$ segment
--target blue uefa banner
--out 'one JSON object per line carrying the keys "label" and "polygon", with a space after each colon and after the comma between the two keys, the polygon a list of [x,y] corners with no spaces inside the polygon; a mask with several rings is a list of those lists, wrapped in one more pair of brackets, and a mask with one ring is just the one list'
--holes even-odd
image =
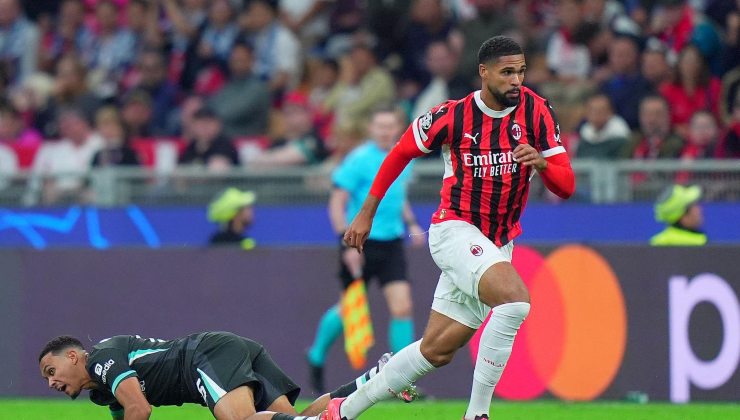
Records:
{"label": "blue uefa banner", "polygon": [[[113,247],[199,247],[207,245],[208,237],[220,227],[207,221],[205,207],[150,207],[129,206],[113,208],[80,207],[21,209],[0,208],[0,247],[16,247],[42,249],[50,247],[91,247],[101,249]],[[661,226],[654,221],[651,204],[597,205],[570,204],[566,205],[531,204],[522,217],[523,234],[520,241],[542,243],[581,242],[646,243],[652,235],[661,230]],[[256,222],[249,232],[256,240],[259,246],[328,245],[336,243],[336,237],[330,228],[326,207],[318,205],[300,206],[256,206]],[[735,220],[740,213],[740,204],[704,204],[705,228],[712,243],[740,242],[740,223],[727,223]],[[437,205],[414,205],[418,220],[428,222]]]}

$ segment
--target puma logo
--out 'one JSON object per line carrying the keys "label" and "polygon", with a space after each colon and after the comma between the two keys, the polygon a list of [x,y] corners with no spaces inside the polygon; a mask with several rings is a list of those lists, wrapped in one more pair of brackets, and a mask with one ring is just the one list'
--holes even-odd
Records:
{"label": "puma logo", "polygon": [[480,133],[476,133],[475,136],[472,135],[468,133],[464,133],[464,138],[467,138],[472,139],[475,144],[478,144],[477,137]]}

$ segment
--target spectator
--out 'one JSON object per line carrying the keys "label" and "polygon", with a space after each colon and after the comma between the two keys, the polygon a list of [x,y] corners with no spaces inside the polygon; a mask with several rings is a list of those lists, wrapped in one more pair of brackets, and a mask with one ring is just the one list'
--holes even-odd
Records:
{"label": "spectator", "polygon": [[220,69],[226,69],[231,49],[238,35],[239,29],[235,21],[235,11],[232,4],[229,0],[214,0],[210,5],[207,23],[202,33],[197,51],[198,57],[202,67],[214,64]]}
{"label": "spectator", "polygon": [[591,60],[588,47],[582,43],[575,42],[574,35],[584,22],[581,10],[581,0],[562,0],[557,3],[557,15],[560,25],[559,29],[551,36],[547,46],[547,62],[550,69],[561,81],[583,80],[589,75],[591,68]]}
{"label": "spectator", "polygon": [[618,159],[630,136],[630,130],[626,122],[619,116],[614,114],[612,106],[608,96],[598,93],[589,98],[586,107],[586,120],[581,126],[577,133],[579,139],[576,150],[576,158],[605,159]]}
{"label": "spectator", "polygon": [[195,165],[203,167],[212,172],[223,172],[239,164],[238,154],[236,149],[230,140],[222,134],[222,124],[216,113],[208,107],[200,108],[194,115],[193,128],[193,136],[180,157],[179,163],[183,165]]}
{"label": "spectator", "polygon": [[444,6],[441,0],[412,0],[409,18],[401,38],[400,51],[402,62],[400,72],[401,84],[412,86],[412,91],[416,94],[421,89],[428,84],[432,76],[425,65],[426,51],[430,43],[436,41],[447,41],[460,36],[456,31],[453,22]]}
{"label": "spectator", "polygon": [[42,136],[36,129],[26,126],[19,112],[13,107],[9,105],[0,105],[0,142],[9,145],[14,145],[26,148],[35,148],[39,146],[42,140]]}
{"label": "spectator", "polygon": [[178,96],[178,90],[176,85],[167,79],[167,58],[160,51],[150,49],[142,52],[137,61],[136,70],[138,71],[139,81],[134,87],[148,93],[152,101],[152,122],[151,127],[153,135],[161,135],[167,133],[167,126],[170,115],[176,107]]}
{"label": "spectator", "polygon": [[689,120],[696,111],[703,110],[709,110],[719,119],[719,106],[721,83],[719,79],[711,75],[704,58],[696,47],[689,43],[679,54],[676,72],[672,81],[663,84],[660,88],[660,92],[671,105],[671,121],[678,133],[683,135],[687,133]]}
{"label": "spectator", "polygon": [[601,84],[601,91],[609,96],[617,114],[621,116],[627,122],[631,129],[635,129],[638,125],[638,110],[641,99],[650,93],[650,83],[640,74],[639,61],[639,46],[636,39],[629,36],[618,36],[613,40],[609,50],[609,68],[611,75],[606,81]]}
{"label": "spectator", "polygon": [[670,50],[677,54],[683,50],[688,44],[692,43],[697,46],[703,56],[707,57],[715,72],[719,72],[720,65],[719,56],[721,49],[721,41],[715,29],[707,19],[684,0],[658,0],[656,8],[652,10],[650,33],[658,38],[667,45]]}
{"label": "spectator", "polygon": [[92,167],[125,166],[139,166],[139,160],[137,154],[129,145],[129,139],[117,108],[108,106],[100,109],[96,114],[95,125],[96,131],[103,140],[103,147],[94,156],[92,162]]}
{"label": "spectator", "polygon": [[723,74],[734,69],[740,68],[740,5],[735,1],[734,10],[726,14],[726,29],[725,38],[721,55],[721,73]]}
{"label": "spectator", "polygon": [[631,141],[624,150],[623,155],[628,158],[646,159],[667,158],[674,158],[678,157],[684,145],[683,139],[671,130],[669,108],[667,101],[663,97],[656,95],[650,95],[642,99],[639,106],[639,119],[640,123],[639,130],[633,136]]}
{"label": "spectator", "polygon": [[37,67],[37,54],[39,43],[39,34],[35,25],[23,16],[18,0],[0,0],[0,64],[6,67],[11,85],[17,85],[26,77],[35,72]]}
{"label": "spectator", "polygon": [[668,52],[666,48],[660,41],[655,38],[651,38],[647,42],[646,48],[642,54],[641,67],[641,73],[644,79],[648,81],[651,91],[658,91],[659,87],[665,83],[669,82],[672,74],[671,67],[668,61]]}
{"label": "spectator", "polygon": [[721,158],[729,158],[740,159],[740,95],[736,95],[734,99],[730,123],[727,130],[722,139],[717,149],[716,157]]}
{"label": "spectator", "polygon": [[91,87],[101,97],[111,98],[116,95],[119,83],[124,73],[133,62],[135,55],[135,39],[132,33],[120,25],[119,20],[120,9],[112,0],[101,0],[96,3],[95,10],[97,33],[89,50],[82,52],[90,69],[91,79],[95,81]]}
{"label": "spectator", "polygon": [[10,180],[17,174],[19,165],[18,159],[13,149],[0,140],[0,190],[7,188],[10,183]]}
{"label": "spectator", "polygon": [[340,60],[340,80],[334,87],[324,103],[324,111],[334,112],[334,123],[346,128],[353,125],[364,127],[372,109],[386,102],[393,100],[395,93],[395,86],[389,73],[383,68],[377,64],[376,57],[371,47],[362,42],[358,42]]}
{"label": "spectator", "polygon": [[152,99],[146,91],[138,89],[130,92],[123,98],[123,102],[121,108],[122,119],[126,130],[129,136],[134,139],[145,138],[151,137],[154,134],[153,129],[153,119],[154,111],[152,103]]}
{"label": "spectator", "polygon": [[720,109],[723,125],[728,125],[732,124],[733,102],[740,92],[740,66],[729,72],[723,77],[722,82],[720,105]]}
{"label": "spectator", "polygon": [[340,123],[334,121],[328,143],[329,148],[331,153],[328,159],[325,160],[326,164],[324,168],[333,169],[335,165],[341,162],[347,154],[363,143],[366,138],[366,127],[359,122],[349,122]]}
{"label": "spectator", "polygon": [[309,60],[308,64],[309,74],[309,102],[314,108],[319,108],[329,94],[329,93],[338,80],[339,74],[339,65],[337,61],[331,58],[325,57],[317,57],[317,58]]}
{"label": "spectator", "polygon": [[506,34],[518,28],[517,22],[508,1],[504,0],[478,0],[474,3],[477,10],[477,17],[460,25],[464,46],[459,54],[461,58],[460,71],[463,77],[467,79],[470,84],[477,85],[481,82],[478,70],[478,50],[481,45],[494,34]]}
{"label": "spectator", "polygon": [[170,116],[169,115],[167,134],[171,136],[178,136],[187,139],[192,138],[194,134],[192,129],[194,120],[193,116],[197,111],[205,105],[205,101],[202,96],[193,94],[188,96],[183,100],[178,108],[174,109]]}
{"label": "spectator", "polygon": [[615,32],[622,33],[629,33],[633,35],[637,35],[641,32],[639,26],[626,15],[622,2],[615,0],[583,0],[582,12],[584,19],[588,22],[597,23],[602,29],[612,28]]}
{"label": "spectator", "polygon": [[338,81],[339,73],[339,64],[334,59],[323,57],[308,61],[308,95],[309,102],[314,114],[314,124],[317,131],[322,139],[326,139],[330,136],[331,126],[334,115],[323,108],[323,104],[335,85]]}
{"label": "spectator", "polygon": [[699,204],[702,194],[700,187],[692,186],[673,185],[664,191],[657,199],[654,208],[656,221],[667,224],[665,229],[651,238],[650,244],[654,246],[700,246],[707,244],[707,235],[701,231],[703,220],[702,208]]}
{"label": "spectator", "polygon": [[291,30],[302,43],[304,51],[309,51],[326,40],[329,33],[329,18],[333,2],[332,0],[279,0],[280,17],[284,26]]}
{"label": "spectator", "polygon": [[363,24],[366,18],[364,6],[364,2],[360,0],[334,0],[335,5],[330,15],[330,34],[323,51],[329,56],[337,57],[340,53],[348,44],[347,42],[351,40],[353,34],[361,30]]}
{"label": "spectator", "polygon": [[254,57],[252,48],[246,42],[237,42],[232,49],[229,60],[229,79],[222,89],[209,100],[209,106],[216,112],[223,123],[224,134],[229,137],[261,136],[267,133],[271,100],[267,85],[263,82],[253,73]]}
{"label": "spectator", "polygon": [[165,15],[172,28],[171,38],[172,42],[172,59],[171,66],[174,74],[182,88],[186,90],[192,89],[195,84],[200,65],[197,53],[199,42],[208,17],[206,0],[186,0],[182,2],[182,7],[177,0],[161,0]]}
{"label": "spectator", "polygon": [[297,86],[301,76],[301,49],[299,41],[291,31],[282,24],[278,16],[277,0],[252,0],[240,16],[239,22],[245,38],[251,42],[254,47],[254,73],[268,84],[271,92],[280,94]]}
{"label": "spectator", "polygon": [[24,80],[19,87],[8,92],[9,101],[18,112],[24,122],[27,126],[36,128],[36,123],[39,115],[48,109],[52,92],[54,88],[54,80],[50,75],[41,72],[37,72]]}
{"label": "spectator", "polygon": [[411,0],[368,0],[365,7],[364,14],[367,24],[367,29],[377,37],[377,49],[379,57],[383,59],[396,50],[401,43],[400,38],[401,34],[399,28],[403,28],[403,20],[408,16],[411,3]]}
{"label": "spectator", "polygon": [[256,241],[245,234],[245,230],[249,228],[252,224],[254,219],[254,214],[253,205],[256,200],[256,196],[254,192],[250,191],[241,191],[235,188],[229,188],[208,205],[208,219],[212,222],[219,223],[221,227],[217,232],[212,235],[209,241],[210,245],[239,245],[242,249],[249,250],[253,249],[256,245]]}
{"label": "spectator", "polygon": [[24,201],[28,204],[40,203],[47,205],[70,201],[79,202],[84,185],[82,174],[86,173],[90,169],[93,157],[103,144],[101,137],[91,129],[90,125],[82,110],[73,108],[66,108],[59,111],[58,118],[58,124],[61,136],[60,140],[48,142],[43,144],[35,157],[32,167],[32,176],[29,182],[29,189]]}
{"label": "spectator", "polygon": [[51,73],[53,70],[53,63],[52,58],[48,56],[50,48],[52,44],[55,35],[56,27],[55,21],[57,13],[42,12],[35,18],[38,35],[38,41],[37,62],[36,67],[38,72]]}
{"label": "spectator", "polygon": [[55,30],[51,33],[46,34],[45,38],[41,46],[40,57],[40,68],[45,69],[54,67],[58,60],[67,55],[80,55],[90,49],[94,40],[94,34],[85,24],[85,7],[82,0],[63,0],[59,8],[59,12],[55,24]]}
{"label": "spectator", "polygon": [[150,6],[149,0],[129,0],[125,10],[127,31],[130,33],[134,41],[134,56],[137,57],[148,48],[155,48],[160,49],[164,47],[165,40],[162,32],[159,27],[159,6],[155,3]]}
{"label": "spectator", "polygon": [[327,155],[327,151],[321,139],[314,129],[312,121],[312,113],[308,99],[304,94],[294,92],[287,95],[284,100],[283,107],[280,113],[284,127],[283,134],[267,151],[257,155],[251,160],[243,163],[250,167],[275,167],[279,166],[315,164],[321,162]]}
{"label": "spectator", "polygon": [[685,160],[702,159],[707,159],[715,157],[715,150],[719,141],[720,131],[715,117],[709,111],[698,111],[691,116],[686,143],[679,157]]}
{"label": "spectator", "polygon": [[86,79],[87,73],[85,66],[77,56],[70,54],[62,57],[58,62],[56,67],[55,84],[53,95],[46,110],[38,114],[36,125],[45,138],[57,138],[60,134],[56,124],[58,120],[57,115],[58,109],[72,107],[80,110],[88,121],[91,121],[95,113],[102,103],[100,99],[89,90]]}
{"label": "spectator", "polygon": [[430,82],[425,86],[416,99],[411,117],[415,118],[422,115],[434,106],[449,99],[460,99],[466,96],[471,90],[471,85],[458,72],[458,56],[446,41],[441,40],[430,43],[426,52],[426,67],[432,76]]}

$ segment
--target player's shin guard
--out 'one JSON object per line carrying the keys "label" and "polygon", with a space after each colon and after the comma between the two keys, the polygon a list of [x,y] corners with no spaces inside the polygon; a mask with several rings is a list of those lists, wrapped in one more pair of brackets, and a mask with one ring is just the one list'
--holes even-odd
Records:
{"label": "player's shin guard", "polygon": [[341,334],[343,330],[343,326],[338,305],[334,305],[326,311],[320,320],[314,341],[308,352],[308,359],[312,366],[323,366],[329,349]]}
{"label": "player's shin guard", "polygon": [[429,361],[425,359],[420,350],[421,339],[411,344],[392,357],[380,372],[367,382],[367,384],[348,397],[341,405],[341,413],[344,418],[355,419],[362,413],[377,402],[388,398],[408,387],[418,379],[436,369]]}
{"label": "player's shin guard", "polygon": [[413,342],[414,336],[414,326],[412,318],[394,318],[390,321],[388,333],[390,349],[394,354],[397,353],[402,349]]}
{"label": "player's shin guard", "polygon": [[468,408],[465,415],[465,419],[473,419],[477,415],[488,414],[495,386],[499,381],[511,353],[515,337],[520,326],[530,310],[530,304],[525,302],[516,302],[499,305],[493,309],[493,313],[481,336],[477,359],[474,372],[472,389]]}

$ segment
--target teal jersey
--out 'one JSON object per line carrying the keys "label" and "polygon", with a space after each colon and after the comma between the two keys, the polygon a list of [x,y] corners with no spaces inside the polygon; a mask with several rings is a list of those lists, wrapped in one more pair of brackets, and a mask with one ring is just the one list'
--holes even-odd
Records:
{"label": "teal jersey", "polygon": [[[347,223],[349,224],[358,212],[371,188],[374,179],[388,151],[381,149],[374,141],[367,141],[348,154],[333,174],[332,178],[334,186],[345,190],[350,194],[346,210]],[[392,240],[401,237],[405,230],[403,218],[403,207],[407,194],[407,188],[411,178],[412,164],[409,164],[391,186],[378,207],[369,236],[373,240]]]}

